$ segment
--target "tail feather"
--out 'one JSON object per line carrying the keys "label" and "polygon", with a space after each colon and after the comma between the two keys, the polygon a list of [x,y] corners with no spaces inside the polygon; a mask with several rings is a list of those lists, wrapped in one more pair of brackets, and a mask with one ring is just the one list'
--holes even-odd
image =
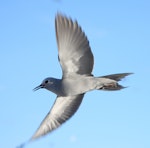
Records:
{"label": "tail feather", "polygon": [[121,73],[117,74],[113,74],[104,76],[100,76],[103,78],[108,78],[116,81],[120,81],[125,77],[131,74],[134,74],[132,73]]}
{"label": "tail feather", "polygon": [[116,83],[113,82],[105,85],[105,83],[100,89],[100,90],[104,90],[111,91],[119,90],[125,88],[127,88],[117,83],[119,81],[120,81],[125,77],[131,74],[134,74],[132,73],[118,73],[120,74],[116,74],[108,75],[100,77],[101,78],[107,78],[113,80],[117,81],[116,82]]}
{"label": "tail feather", "polygon": [[123,86],[117,83],[117,84],[112,83],[114,84],[112,85],[106,85],[102,86],[99,90],[113,91],[120,90],[125,88],[127,88]]}

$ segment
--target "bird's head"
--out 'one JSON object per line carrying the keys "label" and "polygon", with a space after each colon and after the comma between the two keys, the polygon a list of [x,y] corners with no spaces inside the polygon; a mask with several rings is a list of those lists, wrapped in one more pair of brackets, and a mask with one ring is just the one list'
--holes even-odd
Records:
{"label": "bird's head", "polygon": [[33,89],[35,91],[42,88],[48,89],[48,88],[52,87],[55,82],[55,79],[53,78],[47,78],[43,80],[41,84]]}

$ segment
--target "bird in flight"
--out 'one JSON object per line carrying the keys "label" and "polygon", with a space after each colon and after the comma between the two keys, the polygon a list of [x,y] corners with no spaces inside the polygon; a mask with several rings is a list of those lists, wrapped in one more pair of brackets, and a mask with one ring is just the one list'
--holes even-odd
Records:
{"label": "bird in flight", "polygon": [[72,117],[79,107],[83,99],[85,93],[92,90],[104,90],[113,91],[122,89],[124,87],[117,83],[123,78],[132,73],[125,73],[113,74],[104,76],[96,77],[93,76],[92,72],[94,61],[93,55],[90,47],[89,42],[85,34],[79,25],[77,21],[73,21],[72,19],[65,16],[59,13],[55,17],[55,25],[57,42],[58,48],[58,57],[62,70],[63,76],[62,74],[62,79],[58,79],[50,77],[43,80],[41,84],[33,89],[36,90],[44,88],[56,94],[57,96],[56,100],[51,109],[35,133],[30,139],[33,140],[38,138],[52,131],[60,126],[71,117]]}

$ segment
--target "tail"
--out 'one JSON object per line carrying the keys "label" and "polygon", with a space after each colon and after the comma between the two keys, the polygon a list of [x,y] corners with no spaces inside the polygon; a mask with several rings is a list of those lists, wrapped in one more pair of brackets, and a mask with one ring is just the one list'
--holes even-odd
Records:
{"label": "tail", "polygon": [[105,78],[110,79],[116,81],[116,83],[113,82],[105,85],[105,84],[99,89],[101,90],[106,90],[110,91],[119,90],[125,88],[127,88],[117,83],[119,81],[120,81],[125,77],[131,74],[134,74],[132,73],[118,73],[120,74],[115,74],[98,77],[101,78]]}

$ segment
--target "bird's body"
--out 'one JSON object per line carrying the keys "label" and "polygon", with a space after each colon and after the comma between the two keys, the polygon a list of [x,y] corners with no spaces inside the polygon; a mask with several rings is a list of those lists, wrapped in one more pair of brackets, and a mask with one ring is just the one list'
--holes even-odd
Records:
{"label": "bird's body", "polygon": [[38,129],[32,137],[31,140],[38,138],[52,131],[57,128],[63,123],[71,117],[76,112],[80,105],[83,99],[85,93],[92,90],[119,90],[125,88],[117,83],[122,79],[131,73],[126,73],[116,74],[99,77],[94,77],[92,73],[93,66],[94,60],[92,52],[90,48],[89,42],[85,34],[82,30],[78,24],[76,20],[74,23],[71,19],[64,16],[58,13],[55,20],[56,34],[58,47],[59,61],[61,65],[63,74],[62,79],[51,78],[47,78],[43,80],[42,84],[35,88],[35,90],[42,88],[49,90],[57,95],[57,98],[52,108],[43,121]]}
{"label": "bird's body", "polygon": [[106,78],[89,76],[81,75],[77,75],[72,77],[61,79],[51,78],[47,78],[42,82],[44,83],[46,82],[50,84],[43,84],[48,86],[45,87],[45,88],[50,91],[54,93],[58,96],[71,96],[85,93],[89,91],[97,89],[98,90],[105,88],[103,87],[105,86],[109,86],[111,85],[115,88],[113,89],[118,89],[117,86],[117,82],[114,80]]}

